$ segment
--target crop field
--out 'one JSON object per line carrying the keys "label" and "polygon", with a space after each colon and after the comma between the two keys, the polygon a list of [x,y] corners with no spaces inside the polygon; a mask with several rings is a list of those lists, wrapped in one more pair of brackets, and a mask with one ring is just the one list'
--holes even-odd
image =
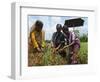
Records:
{"label": "crop field", "polygon": [[[29,53],[28,51],[28,66],[43,66],[58,65],[67,65],[67,61],[65,56],[65,58],[60,55],[59,53],[55,53],[55,55],[52,51],[54,50],[50,47],[50,44],[48,47],[44,48],[44,51],[39,53],[40,52],[32,53],[33,52]],[[86,42],[81,42],[81,46],[79,51],[78,58],[79,64],[87,64],[88,62],[88,43]]]}

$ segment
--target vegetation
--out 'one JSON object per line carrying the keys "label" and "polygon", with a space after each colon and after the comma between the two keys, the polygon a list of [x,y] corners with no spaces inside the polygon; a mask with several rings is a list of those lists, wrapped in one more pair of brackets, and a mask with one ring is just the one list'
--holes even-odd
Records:
{"label": "vegetation", "polygon": [[88,43],[86,42],[81,42],[81,45],[79,53],[79,62],[82,64],[87,64],[88,62]]}
{"label": "vegetation", "polygon": [[74,33],[79,37],[81,42],[88,42],[88,34],[85,33],[81,35],[79,31],[80,30],[74,30]]}
{"label": "vegetation", "polygon": [[[66,59],[68,58],[64,57],[66,58],[62,57],[59,53],[53,53],[53,48],[51,48],[51,41],[49,40],[44,41],[46,42],[46,47],[42,50],[44,51],[39,53],[39,52],[34,53],[32,52],[32,48],[33,47],[29,48],[30,52],[28,52],[28,66],[41,66],[56,65],[67,65],[67,60]],[[83,34],[81,37],[78,30],[74,30],[74,31],[80,39],[81,45],[80,43],[80,48],[78,56],[78,62],[81,64],[87,64],[88,62],[88,34]]]}
{"label": "vegetation", "polygon": [[84,35],[80,36],[80,41],[83,42],[88,42],[88,34],[82,34]]}
{"label": "vegetation", "polygon": [[[50,46],[49,44],[45,49],[44,47],[44,52],[40,53],[34,53],[36,54],[32,53],[29,53],[28,64],[30,66],[41,66],[56,65],[67,65],[67,61],[66,58],[64,58],[60,55],[57,53],[55,54],[51,51],[53,50]],[[88,45],[87,47],[88,43],[86,42],[81,42],[81,45],[78,57],[78,60],[80,64],[87,64],[88,62]]]}

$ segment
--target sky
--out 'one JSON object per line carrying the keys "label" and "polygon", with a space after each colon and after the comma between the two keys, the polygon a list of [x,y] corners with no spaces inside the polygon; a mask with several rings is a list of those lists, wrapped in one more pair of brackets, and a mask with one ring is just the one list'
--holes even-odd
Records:
{"label": "sky", "polygon": [[[77,18],[81,18],[80,17],[72,16],[38,16],[34,15],[36,16],[32,15],[29,15],[28,18],[28,26],[29,32],[32,26],[36,21],[37,20],[39,20],[43,22],[43,29],[45,32],[45,40],[51,40],[52,36],[52,35],[56,30],[56,26],[57,24],[61,24],[63,27],[65,20]],[[75,29],[78,29],[80,33],[81,36],[83,33],[87,34],[88,32],[88,18],[86,17],[81,17],[84,21],[84,25],[80,27],[76,27]],[[70,30],[72,30],[71,28]]]}

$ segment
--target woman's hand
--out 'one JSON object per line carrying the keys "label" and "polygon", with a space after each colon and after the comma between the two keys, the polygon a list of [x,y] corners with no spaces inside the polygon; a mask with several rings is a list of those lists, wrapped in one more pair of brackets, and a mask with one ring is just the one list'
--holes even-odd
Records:
{"label": "woman's hand", "polygon": [[37,48],[37,51],[39,52],[43,51],[39,48]]}

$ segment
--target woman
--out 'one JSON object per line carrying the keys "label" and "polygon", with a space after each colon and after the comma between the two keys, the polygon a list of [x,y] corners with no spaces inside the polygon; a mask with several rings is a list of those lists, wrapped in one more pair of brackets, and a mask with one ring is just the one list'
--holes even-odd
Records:
{"label": "woman", "polygon": [[70,64],[77,64],[78,62],[78,58],[77,58],[80,47],[80,40],[79,39],[74,32],[70,32],[67,26],[65,24],[63,27],[63,32],[66,38],[68,46],[67,46],[69,49],[68,62]]}
{"label": "woman", "polygon": [[65,45],[65,38],[62,32],[61,33],[62,27],[62,25],[61,24],[57,24],[56,27],[56,32],[53,33],[52,39],[52,43],[54,50],[53,52],[56,53],[54,52],[59,52],[59,53],[62,57],[66,58],[66,54],[65,50],[60,51],[60,49],[62,49]]}
{"label": "woman", "polygon": [[38,19],[32,27],[32,30],[31,28],[29,39],[30,37],[29,42],[33,48],[33,50],[32,48],[33,52],[41,52],[43,47],[45,46],[44,43],[44,38],[45,34],[43,30],[42,32],[43,25],[42,21],[39,20]]}

